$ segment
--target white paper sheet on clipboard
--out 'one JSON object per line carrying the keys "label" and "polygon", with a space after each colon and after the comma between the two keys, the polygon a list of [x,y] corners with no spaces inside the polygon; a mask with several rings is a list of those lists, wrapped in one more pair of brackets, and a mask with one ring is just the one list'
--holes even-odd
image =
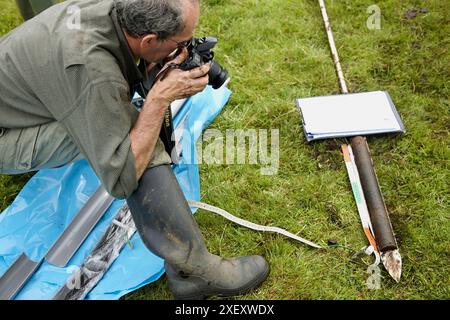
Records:
{"label": "white paper sheet on clipboard", "polygon": [[354,136],[359,135],[367,135],[383,133],[399,133],[405,131],[402,121],[387,91],[374,91],[363,93],[347,94],[328,96],[303,98],[297,99],[296,103],[302,115],[305,134],[308,141],[329,138]]}

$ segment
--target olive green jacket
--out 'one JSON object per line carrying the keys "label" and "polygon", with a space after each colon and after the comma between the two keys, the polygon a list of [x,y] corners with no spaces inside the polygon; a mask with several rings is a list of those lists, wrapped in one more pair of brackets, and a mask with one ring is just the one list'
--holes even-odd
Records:
{"label": "olive green jacket", "polygon": [[138,116],[138,112],[130,102],[135,86],[143,77],[136,65],[122,31],[118,25],[112,0],[76,0],[63,2],[52,7],[0,38],[0,128],[25,128],[56,121],[61,123],[92,167],[109,193],[118,198],[127,198],[137,186],[135,159],[131,149],[129,133]]}

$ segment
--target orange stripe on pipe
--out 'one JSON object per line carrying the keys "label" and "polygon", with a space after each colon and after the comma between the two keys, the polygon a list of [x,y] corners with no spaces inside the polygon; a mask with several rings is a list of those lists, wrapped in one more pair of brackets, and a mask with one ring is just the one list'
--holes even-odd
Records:
{"label": "orange stripe on pipe", "polygon": [[345,162],[351,162],[350,156],[348,148],[348,145],[346,144],[342,144],[341,147],[344,157]]}
{"label": "orange stripe on pipe", "polygon": [[378,251],[378,248],[375,239],[372,234],[369,228],[363,228],[364,230],[364,232],[369,241],[370,245],[374,248],[375,251]]}

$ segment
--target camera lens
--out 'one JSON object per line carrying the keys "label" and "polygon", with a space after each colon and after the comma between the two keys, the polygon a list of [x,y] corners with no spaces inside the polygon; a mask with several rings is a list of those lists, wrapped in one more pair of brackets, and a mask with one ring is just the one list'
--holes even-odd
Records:
{"label": "camera lens", "polygon": [[221,87],[225,82],[228,78],[228,72],[220,66],[217,62],[213,60],[212,63],[211,67],[208,73],[209,77],[209,85],[210,85],[215,89],[217,89]]}

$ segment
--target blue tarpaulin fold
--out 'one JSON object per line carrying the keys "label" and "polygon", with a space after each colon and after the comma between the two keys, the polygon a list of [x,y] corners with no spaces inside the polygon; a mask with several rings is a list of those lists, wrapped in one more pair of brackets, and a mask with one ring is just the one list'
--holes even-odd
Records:
{"label": "blue tarpaulin fold", "polygon": [[[10,206],[0,216],[0,277],[11,265],[24,251],[32,261],[40,261],[77,213],[99,186],[99,180],[86,160],[82,160],[59,168],[40,170],[27,183]],[[187,199],[200,201],[200,184],[195,143],[203,131],[221,111],[232,93],[225,87],[215,90],[208,86],[204,91],[188,99],[174,119],[174,126],[178,127],[181,121],[185,119],[182,140],[183,157],[179,163],[173,166],[173,170]],[[85,299],[118,299],[124,295],[156,280],[164,273],[163,260],[151,253],[143,244],[137,232],[131,239],[132,246],[125,246],[119,256],[99,283]],[[51,299],[68,278],[82,263],[92,250],[125,202],[116,199],[65,268],[60,268],[44,262],[16,297],[16,299]]]}

